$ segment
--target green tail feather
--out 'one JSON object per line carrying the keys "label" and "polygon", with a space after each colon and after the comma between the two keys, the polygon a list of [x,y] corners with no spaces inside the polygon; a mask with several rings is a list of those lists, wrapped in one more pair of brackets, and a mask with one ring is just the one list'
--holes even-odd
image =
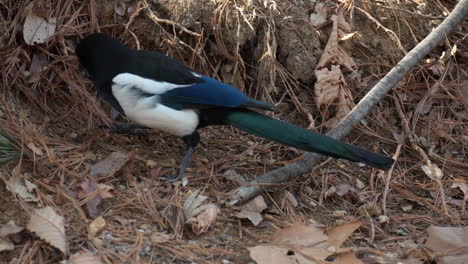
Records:
{"label": "green tail feather", "polygon": [[316,153],[341,159],[346,159],[355,162],[361,162],[377,169],[388,170],[392,165],[394,160],[388,157],[359,148],[359,147],[344,143],[323,135],[310,131],[304,129],[300,127],[280,121],[250,110],[240,110],[232,111],[225,112],[224,119],[225,122],[240,129],[255,135],[300,149],[307,151]]}

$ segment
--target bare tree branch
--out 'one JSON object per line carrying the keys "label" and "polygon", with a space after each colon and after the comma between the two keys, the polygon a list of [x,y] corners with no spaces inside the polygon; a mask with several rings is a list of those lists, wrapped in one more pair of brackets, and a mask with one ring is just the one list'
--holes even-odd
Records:
{"label": "bare tree branch", "polygon": [[[374,105],[380,100],[415,66],[440,42],[465,18],[468,12],[468,0],[460,0],[451,13],[442,23],[421,42],[415,47],[382,79],[374,86],[351,112],[346,115],[334,129],[330,131],[327,135],[336,139],[340,139],[349,133],[353,126],[365,117],[371,110]],[[309,172],[312,167],[317,163],[322,156],[314,153],[308,152],[304,154],[303,159],[262,175],[245,185],[233,191],[229,194],[234,203],[244,202],[258,195],[266,188],[285,182]]]}

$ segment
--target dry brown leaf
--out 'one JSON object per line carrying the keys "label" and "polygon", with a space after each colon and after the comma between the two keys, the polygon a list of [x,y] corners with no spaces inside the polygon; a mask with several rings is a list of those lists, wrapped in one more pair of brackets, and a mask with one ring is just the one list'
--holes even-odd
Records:
{"label": "dry brown leaf", "polygon": [[0,229],[0,252],[7,250],[12,250],[14,249],[14,245],[10,240],[8,237],[10,235],[15,234],[22,231],[24,229],[23,228],[16,225],[13,221],[9,221],[8,223],[1,226]]}
{"label": "dry brown leaf", "polygon": [[126,154],[119,152],[112,152],[109,156],[105,158],[105,159],[98,162],[91,168],[90,174],[92,178],[95,178],[99,176],[112,176],[117,172],[128,162],[129,158],[128,154]]}
{"label": "dry brown leaf", "polygon": [[105,219],[101,216],[92,221],[90,225],[88,227],[88,237],[92,238],[96,236],[96,234],[102,230],[106,227],[106,223]]}
{"label": "dry brown leaf", "polygon": [[258,226],[258,225],[263,219],[262,215],[261,214],[257,212],[253,212],[248,210],[243,209],[242,211],[236,213],[235,216],[238,218],[245,219],[249,219],[252,223],[254,226]]}
{"label": "dry brown leaf", "polygon": [[194,217],[201,212],[200,208],[201,204],[208,198],[206,196],[199,194],[199,190],[194,191],[196,192],[191,193],[184,203],[183,210],[186,222],[193,220]]}
{"label": "dry brown leaf", "polygon": [[97,207],[101,202],[102,199],[99,192],[99,187],[94,179],[86,179],[82,184],[81,182],[80,186],[83,190],[85,194],[79,196],[82,198],[87,199],[86,206],[89,215],[93,218],[95,218],[99,216],[98,210]]}
{"label": "dry brown leaf", "polygon": [[11,192],[17,195],[22,199],[27,202],[37,202],[40,200],[37,196],[34,192],[34,191],[37,187],[37,186],[26,179],[25,178],[20,172],[20,167],[18,166],[13,169],[12,173],[12,177],[9,181],[7,185],[7,189]]}
{"label": "dry brown leaf", "polygon": [[432,172],[432,171],[429,166],[425,165],[422,165],[421,168],[426,175],[431,179],[437,181],[437,180],[441,180],[443,177],[443,173],[441,169],[436,165],[438,164],[432,163],[432,166],[434,170],[435,176]]}
{"label": "dry brown leaf", "polygon": [[120,16],[124,16],[125,15],[127,11],[127,7],[126,3],[122,2],[121,3],[120,1],[116,3],[115,8],[115,13]]}
{"label": "dry brown leaf", "polygon": [[327,68],[318,69],[314,72],[317,79],[314,90],[315,92],[315,100],[319,106],[324,105],[328,106],[333,102],[339,97],[340,87],[343,83],[344,79],[339,65],[332,65],[330,70]]}
{"label": "dry brown leaf", "polygon": [[47,207],[38,209],[34,209],[32,213],[28,224],[27,225],[27,229],[35,233],[39,237],[61,251],[65,254],[67,254],[67,245],[65,233],[64,218],[56,213],[52,207],[48,206]]}
{"label": "dry brown leaf", "polygon": [[468,246],[468,227],[443,227],[431,225],[426,231],[428,235],[425,245],[432,250],[438,252],[444,251],[455,248],[460,247],[464,247]]}
{"label": "dry brown leaf", "polygon": [[185,220],[185,223],[192,223],[192,229],[196,234],[200,234],[207,231],[209,227],[214,221],[220,209],[215,205],[210,203],[202,205],[202,204],[208,197],[199,194],[199,190],[195,190],[186,200],[183,207],[183,211]]}
{"label": "dry brown leaf", "polygon": [[29,70],[24,74],[28,77],[29,77],[27,83],[33,83],[39,81],[41,77],[42,72],[43,72],[45,67],[48,63],[49,62],[46,55],[41,52],[35,52],[33,55],[31,63]]}
{"label": "dry brown leaf", "polygon": [[356,222],[347,223],[334,228],[333,228],[327,232],[328,234],[328,244],[333,246],[337,249],[341,247],[342,243],[347,240],[350,235],[358,228],[361,226],[362,222],[360,221],[354,221]]}
{"label": "dry brown leaf", "polygon": [[156,232],[151,235],[150,240],[153,244],[158,244],[165,243],[171,240],[171,236],[170,235],[158,232]]}
{"label": "dry brown leaf", "polygon": [[325,23],[326,21],[327,12],[327,8],[325,4],[323,3],[319,3],[318,1],[315,6],[315,13],[313,13],[311,14],[309,19],[313,26],[314,25],[316,27]]}
{"label": "dry brown leaf", "polygon": [[338,256],[345,261],[355,261],[350,263],[361,263],[357,258],[348,256],[350,249],[346,248],[341,248],[342,243],[349,237],[350,234],[360,226],[361,222],[353,222],[329,229],[319,226],[307,225],[300,223],[296,223],[282,230],[277,231],[272,237],[270,241],[271,245],[260,245],[249,249],[251,252],[251,257],[258,263],[296,263],[300,264],[305,263],[322,263],[330,256]]}
{"label": "dry brown leaf", "polygon": [[276,232],[272,237],[270,241],[275,244],[289,244],[301,246],[315,246],[321,243],[326,242],[328,238],[325,232],[326,228],[321,226],[310,225],[306,225],[302,223],[297,222],[292,225]]}
{"label": "dry brown leaf", "polygon": [[333,264],[365,264],[352,254],[348,252],[345,253],[337,255],[333,262]]}
{"label": "dry brown leaf", "polygon": [[305,257],[300,254],[296,254],[292,251],[287,248],[280,247],[276,246],[266,245],[258,245],[258,246],[247,248],[250,252],[250,257],[258,264],[316,264],[320,263],[309,259]]}
{"label": "dry brown leaf", "polygon": [[215,220],[220,210],[216,205],[210,203],[206,205],[205,210],[197,216],[197,223],[192,225],[192,231],[196,234],[198,235],[207,231],[208,229]]}
{"label": "dry brown leaf", "polygon": [[462,191],[465,196],[467,196],[468,194],[468,184],[466,182],[460,181],[456,181],[452,184],[451,188],[458,188]]}
{"label": "dry brown leaf", "polygon": [[339,44],[340,40],[349,38],[353,36],[350,25],[346,22],[344,17],[343,8],[340,8],[337,14],[332,16],[333,26],[331,34],[320,60],[315,69],[315,75],[317,80],[314,85],[314,89],[315,99],[320,108],[325,119],[328,119],[328,109],[332,104],[336,104],[336,115],[327,122],[327,126],[333,126],[341,120],[355,105],[350,90],[349,91],[347,80],[343,72],[352,72],[348,77],[348,80],[350,76],[359,83],[360,76],[357,71],[357,66],[354,61]]}
{"label": "dry brown leaf", "polygon": [[21,232],[24,228],[19,226],[14,223],[14,221],[9,221],[8,223],[1,226],[0,229],[0,237],[7,237],[7,236]]}
{"label": "dry brown leaf", "polygon": [[101,264],[103,263],[100,257],[99,256],[87,251],[80,251],[80,252],[73,254],[69,259],[67,263],[68,264]]}
{"label": "dry brown leaf", "polygon": [[260,195],[250,201],[246,204],[240,207],[243,209],[235,215],[236,217],[241,218],[246,218],[248,219],[256,226],[264,219],[260,213],[267,208],[267,206],[265,202],[263,197]]}
{"label": "dry brown leaf", "polygon": [[468,259],[468,227],[443,227],[435,226],[431,225],[426,231],[428,236],[425,246],[434,251],[440,253],[445,252],[451,250],[451,255],[442,254],[444,255],[436,260],[438,264],[466,264]]}
{"label": "dry brown leaf", "polygon": [[103,184],[97,184],[96,179],[87,179],[79,185],[83,189],[84,193],[79,193],[79,197],[83,199],[88,199],[86,203],[87,210],[89,214],[93,219],[99,216],[99,213],[97,207],[103,199],[115,197],[114,196],[111,191],[112,191],[113,187]]}
{"label": "dry brown leaf", "polygon": [[43,154],[42,150],[36,146],[33,142],[31,142],[27,144],[27,147],[33,151],[33,153],[39,156],[42,156]]}
{"label": "dry brown leaf", "polygon": [[25,42],[29,45],[45,43],[50,37],[54,35],[56,29],[57,21],[56,17],[51,17],[46,19],[42,17],[38,14],[32,9],[26,17],[23,27],[23,35]]}
{"label": "dry brown leaf", "polygon": [[112,192],[113,188],[113,187],[108,185],[102,184],[98,184],[99,193],[102,199],[111,198],[115,197],[114,196]]}
{"label": "dry brown leaf", "polygon": [[14,249],[14,245],[8,238],[4,238],[0,237],[0,252],[9,250],[13,250]]}

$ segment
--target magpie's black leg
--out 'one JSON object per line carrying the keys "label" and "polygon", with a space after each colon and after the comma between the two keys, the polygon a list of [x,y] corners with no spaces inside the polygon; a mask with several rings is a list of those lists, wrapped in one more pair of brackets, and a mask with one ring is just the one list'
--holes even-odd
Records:
{"label": "magpie's black leg", "polygon": [[190,135],[182,137],[187,146],[187,151],[183,160],[182,161],[177,174],[173,175],[165,175],[161,177],[160,178],[165,181],[170,182],[176,181],[182,179],[184,176],[185,170],[190,160],[194,150],[200,141],[200,137],[198,133],[196,131]]}

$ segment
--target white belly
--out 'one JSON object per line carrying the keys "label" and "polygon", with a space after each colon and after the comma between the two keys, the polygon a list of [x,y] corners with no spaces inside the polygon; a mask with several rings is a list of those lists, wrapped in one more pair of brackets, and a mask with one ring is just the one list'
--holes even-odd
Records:
{"label": "white belly", "polygon": [[157,95],[150,97],[142,97],[140,93],[130,86],[113,85],[112,90],[113,94],[120,104],[128,118],[134,122],[152,128],[167,132],[177,136],[184,136],[192,134],[197,128],[199,121],[197,113],[193,110],[176,110],[158,103]]}

